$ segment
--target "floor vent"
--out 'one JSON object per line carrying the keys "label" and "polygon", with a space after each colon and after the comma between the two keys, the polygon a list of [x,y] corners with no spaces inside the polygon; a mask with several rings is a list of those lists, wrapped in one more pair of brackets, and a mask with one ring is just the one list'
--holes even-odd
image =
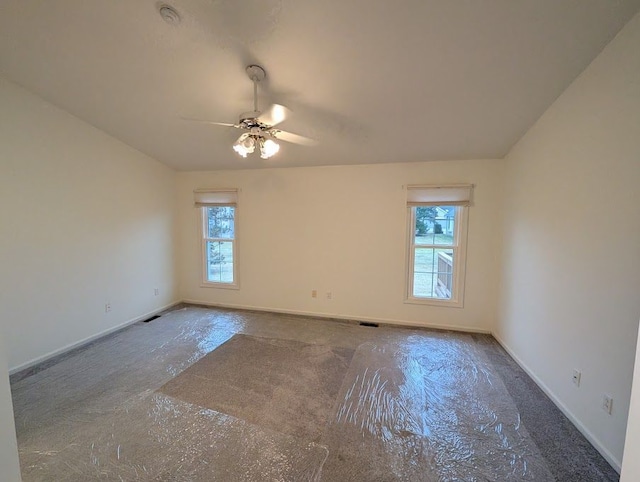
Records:
{"label": "floor vent", "polygon": [[360,327],[361,326],[370,327],[379,327],[378,323],[368,322],[359,322]]}
{"label": "floor vent", "polygon": [[161,315],[155,315],[151,317],[142,321],[145,323],[147,323],[161,317]]}

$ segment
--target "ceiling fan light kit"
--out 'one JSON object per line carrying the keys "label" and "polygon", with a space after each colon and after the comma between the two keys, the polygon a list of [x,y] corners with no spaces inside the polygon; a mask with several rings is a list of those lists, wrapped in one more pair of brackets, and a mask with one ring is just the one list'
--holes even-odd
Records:
{"label": "ceiling fan light kit", "polygon": [[246,158],[248,154],[254,153],[255,147],[255,140],[247,134],[244,139],[240,138],[234,143],[233,147],[234,151],[240,155],[241,157]]}
{"label": "ceiling fan light kit", "polygon": [[261,158],[266,159],[270,158],[279,151],[280,147],[273,139],[267,138],[263,135],[257,134],[244,134],[233,144],[233,150],[241,156],[241,157],[246,158],[248,154],[254,153],[256,145],[260,148]]}
{"label": "ceiling fan light kit", "polygon": [[260,144],[261,158],[268,159],[279,151],[280,147],[276,142],[271,139],[260,139]]}
{"label": "ceiling fan light kit", "polygon": [[244,158],[253,153],[257,146],[260,151],[261,158],[268,159],[277,153],[281,149],[278,140],[303,145],[315,145],[317,141],[302,136],[275,128],[275,126],[286,120],[290,112],[286,107],[278,104],[273,104],[264,111],[258,110],[258,100],[257,93],[258,85],[266,76],[265,70],[257,65],[249,65],[246,69],[246,73],[253,83],[254,91],[254,97],[253,110],[240,114],[238,124],[232,124],[194,119],[186,119],[227,127],[232,127],[246,131],[233,143],[233,150],[239,155]]}

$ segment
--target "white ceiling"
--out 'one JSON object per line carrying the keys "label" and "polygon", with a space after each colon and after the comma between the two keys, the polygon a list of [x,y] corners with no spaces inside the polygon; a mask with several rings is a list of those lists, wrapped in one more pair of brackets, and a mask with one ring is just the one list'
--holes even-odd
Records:
{"label": "white ceiling", "polygon": [[[183,19],[176,27],[162,21],[155,0],[0,0],[0,73],[45,99],[166,164],[180,170],[227,169],[268,166],[295,166],[490,158],[501,158],[532,124],[640,8],[640,0],[170,0]],[[252,109],[252,85],[244,70],[249,63],[260,63],[268,73],[260,93],[261,105],[277,101],[295,112],[281,127],[319,140],[318,146],[306,147],[281,142],[281,152],[267,161],[255,154],[242,160],[230,148],[239,130],[181,121],[180,116],[205,118],[222,122],[237,122],[238,113]]]}

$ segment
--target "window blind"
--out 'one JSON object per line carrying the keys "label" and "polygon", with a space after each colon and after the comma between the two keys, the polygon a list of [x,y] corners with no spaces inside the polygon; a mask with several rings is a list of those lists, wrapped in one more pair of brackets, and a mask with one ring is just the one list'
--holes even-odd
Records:
{"label": "window blind", "polygon": [[457,184],[453,185],[411,185],[407,186],[407,206],[455,205],[460,206],[468,206],[471,204],[473,188],[473,184]]}
{"label": "window blind", "polygon": [[194,191],[194,201],[195,207],[218,206],[236,206],[238,190],[236,189],[217,189],[214,188],[210,189],[198,189]]}

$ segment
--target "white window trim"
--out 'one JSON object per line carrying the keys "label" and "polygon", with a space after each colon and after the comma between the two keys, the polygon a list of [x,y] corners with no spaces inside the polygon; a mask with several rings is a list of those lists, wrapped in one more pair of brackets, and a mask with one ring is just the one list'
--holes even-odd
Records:
{"label": "white window trim", "polygon": [[[237,204],[219,204],[215,205],[203,205],[199,207],[199,224],[201,276],[201,282],[200,287],[207,288],[236,289],[240,289],[238,274],[238,236],[237,232],[238,220],[238,208]],[[222,241],[226,242],[231,241],[233,246],[233,283],[214,282],[208,280],[206,241],[212,239],[215,241]],[[220,238],[206,238],[207,228],[207,222],[206,209],[209,207],[234,207],[234,239]]]}
{"label": "white window trim", "polygon": [[[456,247],[457,256],[454,268],[452,286],[452,299],[443,299],[420,297],[413,296],[415,244],[415,211],[412,206],[407,206],[407,233],[406,280],[405,303],[446,307],[464,308],[464,294],[466,267],[467,235],[468,231],[468,206],[460,205],[456,211],[455,226],[458,243]],[[445,201],[438,205],[448,205]]]}

